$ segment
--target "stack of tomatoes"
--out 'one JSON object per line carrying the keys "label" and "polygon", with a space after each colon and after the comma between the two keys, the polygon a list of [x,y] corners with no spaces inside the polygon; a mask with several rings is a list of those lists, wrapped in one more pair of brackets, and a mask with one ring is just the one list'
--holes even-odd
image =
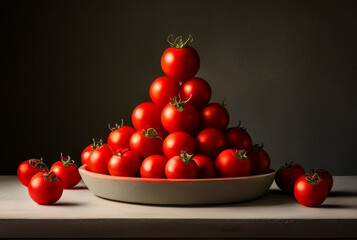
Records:
{"label": "stack of tomatoes", "polygon": [[227,177],[235,177],[266,173],[270,171],[270,159],[262,145],[253,145],[252,140],[246,129],[239,125],[228,129],[229,121],[229,113],[225,107],[226,103],[210,102],[212,90],[208,82],[196,76],[200,66],[200,59],[196,50],[188,45],[193,40],[191,34],[185,42],[182,37],[174,38],[171,34],[168,38],[169,47],[165,50],[161,59],[161,66],[165,75],[154,80],[150,87],[149,92],[152,102],[145,102],[138,105],[132,112],[132,123],[133,127],[122,124],[112,127],[106,144],[101,140],[95,141],[84,149],[81,156],[82,163],[89,171],[117,176],[124,176],[152,178],[187,179],[200,178]]}

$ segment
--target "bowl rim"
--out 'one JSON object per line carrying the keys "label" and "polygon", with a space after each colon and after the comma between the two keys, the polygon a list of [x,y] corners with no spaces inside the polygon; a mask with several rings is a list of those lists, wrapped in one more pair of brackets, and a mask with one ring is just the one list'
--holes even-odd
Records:
{"label": "bowl rim", "polygon": [[276,170],[272,169],[271,168],[269,173],[254,175],[245,176],[239,177],[227,177],[207,178],[185,179],[178,179],[156,178],[151,178],[135,177],[131,177],[115,176],[97,173],[89,171],[85,169],[86,164],[81,166],[78,169],[80,173],[82,172],[93,177],[98,178],[115,180],[128,181],[150,182],[166,182],[164,183],[171,182],[211,182],[222,181],[243,180],[261,178],[267,177],[268,176],[275,175]]}

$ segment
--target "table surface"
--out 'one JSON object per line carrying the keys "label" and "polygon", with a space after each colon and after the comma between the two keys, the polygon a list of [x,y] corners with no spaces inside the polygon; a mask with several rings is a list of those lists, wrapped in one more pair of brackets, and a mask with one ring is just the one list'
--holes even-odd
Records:
{"label": "table surface", "polygon": [[181,238],[262,238],[284,237],[307,238],[313,237],[322,238],[357,237],[357,176],[335,176],[333,189],[327,199],[320,207],[314,208],[305,207],[297,203],[293,196],[281,193],[274,183],[267,194],[256,200],[242,203],[199,206],[165,206],[143,205],[111,201],[94,196],[81,181],[74,189],[65,190],[60,200],[55,205],[41,206],[32,201],[27,192],[27,188],[20,183],[15,176],[0,176],[0,238],[15,237],[19,238],[30,237],[63,238],[90,237],[100,238],[105,237],[166,238],[170,237]]}

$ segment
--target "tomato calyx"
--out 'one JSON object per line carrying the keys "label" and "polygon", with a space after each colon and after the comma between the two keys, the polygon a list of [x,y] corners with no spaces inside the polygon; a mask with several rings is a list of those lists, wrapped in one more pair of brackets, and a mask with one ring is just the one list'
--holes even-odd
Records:
{"label": "tomato calyx", "polygon": [[311,174],[305,174],[305,176],[304,176],[307,183],[311,185],[315,185],[319,183],[321,179],[322,178],[320,178],[318,173],[315,173]]}
{"label": "tomato calyx", "polygon": [[169,104],[176,107],[178,111],[184,111],[185,107],[185,104],[192,98],[192,94],[190,94],[190,96],[186,101],[182,101],[180,97],[175,97],[170,99]]}
{"label": "tomato calyx", "polygon": [[225,107],[229,104],[228,103],[225,98],[224,100],[223,98],[222,103],[219,104],[220,106]]}
{"label": "tomato calyx", "polygon": [[183,41],[183,37],[181,36],[177,36],[179,37],[174,38],[173,34],[169,34],[167,38],[167,41],[171,47],[180,48],[178,49],[188,46],[188,44],[193,42],[193,38],[191,34],[190,34],[185,42]]}
{"label": "tomato calyx", "polygon": [[235,152],[234,157],[238,159],[246,159],[248,158],[247,153],[249,151],[245,150],[244,151],[242,150],[235,150]]}
{"label": "tomato calyx", "polygon": [[180,156],[180,157],[182,161],[182,162],[187,163],[189,163],[192,159],[194,155],[195,154],[191,154],[191,155],[184,151],[181,151]]}
{"label": "tomato calyx", "polygon": [[117,124],[116,122],[114,127],[112,127],[111,128],[110,123],[108,123],[108,127],[112,132],[117,130],[123,127],[124,123],[123,125],[123,118],[121,121],[121,124]]}
{"label": "tomato calyx", "polygon": [[58,179],[58,178],[54,172],[52,171],[49,172],[44,174],[43,175],[43,179],[45,179],[45,180],[50,182],[55,180]]}
{"label": "tomato calyx", "polygon": [[48,172],[49,170],[47,166],[43,161],[43,158],[39,158],[41,159],[32,159],[28,160],[28,161],[31,166],[36,168],[37,167],[41,168],[39,169],[44,169]]}
{"label": "tomato calyx", "polygon": [[102,146],[103,145],[103,141],[101,138],[100,140],[96,142],[94,138],[92,139],[93,143],[91,146],[91,151],[93,151],[98,148]]}
{"label": "tomato calyx", "polygon": [[251,152],[257,153],[261,150],[259,149],[263,149],[264,145],[263,147],[263,143],[262,141],[261,145],[257,144],[253,145],[251,150],[253,151]]}
{"label": "tomato calyx", "polygon": [[155,139],[155,138],[159,137],[158,132],[153,128],[148,128],[147,130],[143,129],[142,131],[144,136],[151,139]]}
{"label": "tomato calyx", "polygon": [[130,150],[129,148],[120,148],[117,153],[118,157],[120,157],[121,158],[123,154],[124,154]]}
{"label": "tomato calyx", "polygon": [[70,165],[75,163],[75,162],[73,159],[72,160],[68,154],[67,158],[63,156],[62,152],[61,154],[61,161],[64,167],[66,167]]}
{"label": "tomato calyx", "polygon": [[325,175],[325,172],[323,171],[320,170],[322,169],[311,169],[310,172],[310,174],[315,174],[315,173],[322,177],[323,179]]}
{"label": "tomato calyx", "polygon": [[[240,120],[237,126],[238,130],[242,133],[244,134],[248,134],[247,129],[246,131],[246,127],[241,126],[241,120]],[[263,147],[263,142],[262,145]]]}

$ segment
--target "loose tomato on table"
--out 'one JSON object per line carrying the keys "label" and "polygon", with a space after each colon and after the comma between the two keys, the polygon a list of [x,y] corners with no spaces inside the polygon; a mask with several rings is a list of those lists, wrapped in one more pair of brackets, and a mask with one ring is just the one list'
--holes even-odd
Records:
{"label": "loose tomato on table", "polygon": [[170,78],[179,82],[183,82],[195,76],[199,69],[200,65],[200,59],[198,54],[194,48],[187,45],[193,41],[191,34],[184,43],[181,36],[174,39],[173,35],[171,33],[167,39],[168,44],[169,43],[170,47],[165,50],[161,58],[161,65],[162,69],[166,76]]}
{"label": "loose tomato on table", "polygon": [[229,114],[226,108],[225,109],[226,103],[224,100],[222,104],[216,103],[211,103],[209,104],[200,111],[199,116],[199,125],[200,129],[209,128],[215,128],[221,131],[224,131],[227,127],[229,123]]}
{"label": "loose tomato on table", "polygon": [[314,174],[308,174],[304,176],[301,176],[296,182],[294,186],[294,194],[296,201],[302,205],[309,207],[315,207],[320,205],[324,202],[328,195],[328,187],[326,182],[316,173]]}
{"label": "loose tomato on table", "polygon": [[311,172],[311,174],[317,173],[321,178],[322,176],[322,179],[324,179],[328,186],[328,192],[330,192],[332,188],[333,184],[333,179],[332,174],[328,171],[324,169],[312,169]]}
{"label": "loose tomato on table", "polygon": [[50,171],[51,171],[56,174],[56,176],[60,179],[63,184],[63,189],[68,189],[73,187],[78,184],[81,179],[81,177],[78,171],[78,167],[77,166],[74,162],[74,160],[70,159],[70,155],[66,158],[61,154],[61,160],[54,163],[51,167]]}
{"label": "loose tomato on table", "polygon": [[206,106],[210,100],[212,91],[210,85],[204,79],[196,77],[194,77],[182,83],[179,94],[180,98],[184,101],[186,101],[190,98],[190,104],[199,110]]}
{"label": "loose tomato on table", "polygon": [[114,176],[135,177],[139,175],[140,168],[141,166],[142,160],[138,153],[134,151],[127,149],[125,150],[121,150],[116,154],[113,155],[110,159],[108,163],[108,170],[110,174],[110,175]]}
{"label": "loose tomato on table", "polygon": [[251,160],[250,160],[246,150],[228,149],[227,149],[223,151],[216,157],[215,164],[217,172],[220,177],[236,177],[247,176],[250,174],[251,170]]}
{"label": "loose tomato on table", "polygon": [[275,177],[275,181],[278,187],[284,192],[289,193],[293,193],[296,180],[305,174],[305,170],[298,164],[292,162],[290,163],[285,163],[285,165],[281,166],[279,170],[276,172]]}
{"label": "loose tomato on table", "polygon": [[204,155],[200,154],[197,154],[192,157],[193,162],[194,161],[195,161],[199,169],[197,178],[211,178],[215,177],[216,172],[215,167],[214,161],[208,157]]}
{"label": "loose tomato on table", "polygon": [[47,167],[43,161],[42,158],[40,159],[30,159],[21,163],[18,168],[17,171],[17,176],[19,180],[24,186],[28,186],[28,184],[33,176],[37,173],[40,172],[48,172],[48,168]]}
{"label": "loose tomato on table", "polygon": [[167,161],[165,168],[165,174],[168,179],[193,179],[197,177],[199,169],[195,161],[192,160],[193,155],[190,155],[184,152],[183,152],[178,156],[173,157]]}
{"label": "loose tomato on table", "polygon": [[224,136],[223,133],[218,130],[214,128],[207,128],[202,130],[197,134],[196,141],[197,147],[196,152],[207,156],[211,158],[212,159],[216,159],[216,158],[220,152],[224,150],[226,146],[226,141]]}
{"label": "loose tomato on table", "polygon": [[[109,159],[113,156],[114,152],[110,147],[108,144],[104,144],[102,139],[96,142],[93,138],[93,144],[86,147],[82,153],[82,163],[84,162],[86,165],[86,169],[92,172],[109,175],[108,168],[108,163]],[[85,156],[85,161],[83,161],[83,156]]]}
{"label": "loose tomato on table", "polygon": [[162,111],[161,116],[161,120],[162,124],[166,130],[170,133],[177,132],[186,132],[190,133],[194,131],[197,126],[198,122],[198,113],[196,109],[192,105],[187,102],[190,100],[183,101],[178,97],[174,97],[176,98],[172,98]]}
{"label": "loose tomato on table", "polygon": [[157,131],[158,135],[162,138],[165,138],[168,134],[168,133],[163,126],[161,122],[161,114],[162,110],[160,107],[153,103],[149,102],[145,102],[140,104],[133,110],[132,115],[132,121],[133,125],[136,130],[140,130],[144,129],[153,128]]}
{"label": "loose tomato on table", "polygon": [[151,155],[161,155],[163,154],[162,149],[163,142],[162,138],[158,135],[157,131],[153,128],[150,128],[146,130],[145,129],[136,131],[131,137],[129,143],[131,151],[132,150],[133,150],[139,154],[141,158],[145,159],[147,157]]}
{"label": "loose tomato on table", "polygon": [[62,183],[56,175],[55,173],[51,172],[48,173],[38,172],[31,179],[28,185],[28,192],[32,200],[39,204],[40,205],[52,204],[58,201],[62,195],[63,191],[63,185]]}
{"label": "loose tomato on table", "polygon": [[107,140],[107,144],[111,147],[114,152],[118,153],[121,149],[125,149],[129,148],[129,141],[131,136],[136,130],[133,128],[129,126],[124,126],[123,123],[123,119],[120,125],[117,124],[116,123],[114,127],[110,127],[110,123],[108,126],[111,131],[109,135]]}
{"label": "loose tomato on table", "polygon": [[158,106],[162,108],[163,108],[169,103],[170,99],[178,96],[180,88],[180,84],[175,80],[169,78],[165,76],[163,76],[158,78],[151,84],[150,89],[149,91],[151,100]]}
{"label": "loose tomato on table", "polygon": [[226,130],[224,134],[226,138],[227,142],[227,147],[235,149],[243,149],[250,150],[252,147],[252,140],[250,136],[245,127],[241,127],[241,122],[240,120],[238,126],[229,128],[227,129]]}
{"label": "loose tomato on table", "polygon": [[165,167],[167,162],[167,158],[161,155],[152,155],[144,159],[141,165],[140,170],[141,177],[146,178],[165,178]]}
{"label": "loose tomato on table", "polygon": [[268,173],[270,169],[270,165],[271,161],[269,156],[267,152],[263,149],[263,143],[260,145],[257,144],[252,147],[250,152],[249,153],[249,157],[251,160],[252,165],[252,169],[251,173],[254,174],[259,174]]}
{"label": "loose tomato on table", "polygon": [[182,151],[184,151],[189,154],[194,154],[196,149],[196,140],[189,134],[185,132],[175,132],[168,135],[163,142],[163,152],[167,159],[169,159],[175,156],[179,156]]}

